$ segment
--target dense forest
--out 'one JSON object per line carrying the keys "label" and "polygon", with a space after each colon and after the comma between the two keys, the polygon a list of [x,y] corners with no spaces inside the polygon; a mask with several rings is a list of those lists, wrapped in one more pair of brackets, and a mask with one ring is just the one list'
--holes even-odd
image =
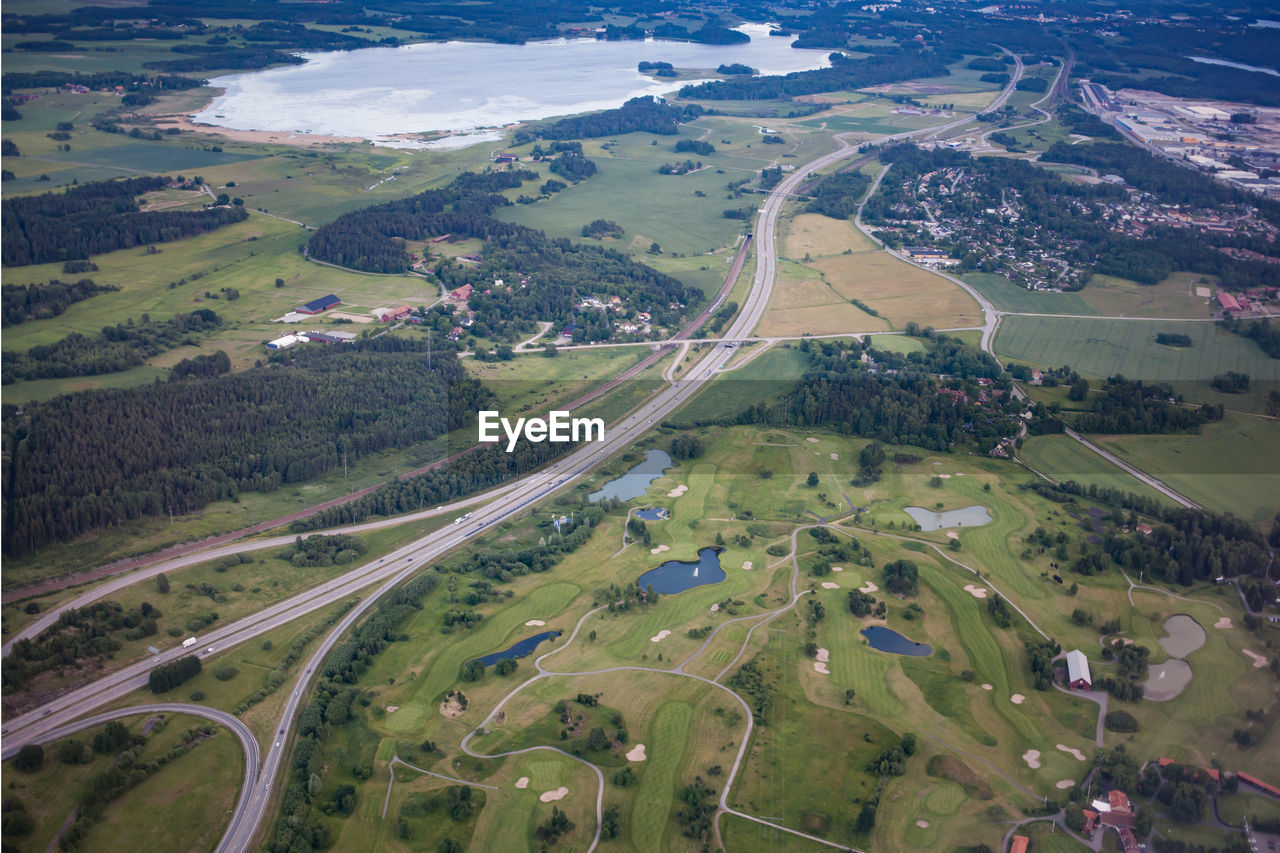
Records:
{"label": "dense forest", "polygon": [[0,384],[6,385],[25,380],[97,375],[122,371],[141,364],[148,358],[182,345],[199,345],[200,334],[219,328],[223,322],[217,313],[208,309],[197,309],[163,321],[152,321],[144,315],[142,322],[136,323],[131,319],[126,323],[105,327],[94,337],[73,333],[52,344],[34,346],[25,353],[4,351],[0,372]]}
{"label": "dense forest", "polygon": [[206,83],[202,79],[173,75],[161,75],[154,77],[123,71],[114,71],[91,73],[71,72],[52,70],[40,70],[29,72],[7,71],[0,78],[0,91],[7,96],[17,89],[56,88],[68,85],[80,85],[95,90],[122,86],[128,94],[146,92],[157,94],[166,91],[179,91],[200,87]]}
{"label": "dense forest", "polygon": [[[470,332],[478,337],[512,337],[531,328],[536,319],[574,326],[571,333],[577,342],[609,339],[614,333],[609,313],[578,307],[584,296],[620,296],[625,312],[649,311],[655,326],[672,326],[704,298],[702,293],[615,250],[547,237],[543,232],[493,218],[492,211],[510,202],[493,191],[518,187],[525,180],[537,179],[536,173],[514,170],[464,174],[447,187],[349,213],[318,229],[308,245],[311,257],[367,271],[392,272],[407,269],[409,258],[398,238],[419,239],[444,233],[487,240],[479,265],[462,264],[445,257],[434,259],[436,275],[450,292],[469,284],[475,289],[467,304],[473,314]],[[565,150],[558,157],[577,156]]]}
{"label": "dense forest", "polygon": [[1181,405],[1181,398],[1168,385],[1129,380],[1119,377],[1111,377],[1100,391],[1092,396],[1093,408],[1091,412],[1081,414],[1075,420],[1073,427],[1082,432],[1117,434],[1160,434],[1178,432],[1199,432],[1201,424],[1221,418],[1221,410],[1215,406],[1190,407]]}
{"label": "dense forest", "polygon": [[830,91],[852,90],[874,85],[916,78],[943,76],[950,74],[945,61],[936,55],[907,50],[887,54],[876,54],[860,60],[850,60],[842,54],[833,54],[831,67],[809,71],[795,72],[781,76],[745,77],[687,85],[679,93],[682,98],[709,100],[755,100],[792,97]]}
{"label": "dense forest", "polygon": [[824,177],[812,188],[807,191],[813,197],[807,206],[807,210],[838,219],[843,219],[853,216],[862,197],[872,182],[869,176],[859,171],[845,171]]}
{"label": "dense forest", "polygon": [[163,177],[140,177],[80,184],[61,192],[5,198],[0,206],[5,221],[0,256],[4,264],[14,266],[86,258],[92,255],[145,244],[177,240],[246,219],[249,214],[241,207],[219,207],[201,211],[140,211],[135,196],[162,188],[171,180]]}
{"label": "dense forest", "polygon": [[596,138],[636,132],[645,132],[662,135],[676,135],[679,123],[695,119],[702,114],[701,108],[694,106],[676,107],[651,97],[642,96],[626,101],[622,107],[579,116],[575,116],[517,131],[513,139],[514,144],[524,144],[538,138],[557,140],[580,138]]}
{"label": "dense forest", "polygon": [[118,291],[119,287],[111,285],[98,285],[91,279],[81,279],[73,284],[54,279],[46,284],[12,285],[6,284],[0,287],[0,300],[2,304],[2,326],[7,327],[33,320],[49,319],[61,315],[70,305],[101,293]]}
{"label": "dense forest", "polygon": [[79,392],[23,407],[3,407],[4,553],[16,555],[90,531],[139,517],[191,512],[219,499],[233,499],[240,491],[266,491],[307,480],[369,454],[438,437],[470,421],[475,411],[491,404],[491,395],[436,343],[436,356],[428,370],[426,342],[385,337],[348,346],[298,349],[261,368],[199,381],[159,383],[133,388]]}
{"label": "dense forest", "polygon": [[[782,426],[826,426],[845,434],[871,438],[889,444],[909,444],[947,453],[958,444],[973,445],[984,451],[1018,430],[1015,402],[1002,403],[1000,397],[979,403],[977,389],[968,385],[968,380],[1000,376],[1000,366],[986,354],[947,336],[939,336],[929,352],[904,355],[833,341],[800,344],[809,355],[809,368],[795,387],[775,403],[755,403],[731,421],[738,423],[760,423]],[[952,377],[944,381],[937,378],[940,373]]]}

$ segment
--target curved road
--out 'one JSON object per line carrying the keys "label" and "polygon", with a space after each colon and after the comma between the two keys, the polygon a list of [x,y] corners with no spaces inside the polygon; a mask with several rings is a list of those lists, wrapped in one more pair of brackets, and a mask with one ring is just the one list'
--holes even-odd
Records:
{"label": "curved road", "polygon": [[[433,532],[373,563],[201,636],[201,656],[235,645],[350,597],[371,584],[382,584],[349,611],[313,652],[282,711],[281,723],[259,773],[249,786],[247,809],[225,839],[235,851],[250,849],[271,800],[271,784],[279,770],[292,725],[307,692],[306,687],[328,653],[379,598],[441,556],[465,544],[491,526],[566,487],[614,455],[625,450],[662,419],[691,400],[736,353],[732,348],[716,344],[680,378],[635,409],[610,430],[603,442],[583,445],[538,471],[502,488],[491,502],[453,525]],[[106,676],[93,683],[60,696],[36,710],[7,721],[2,733],[8,746],[42,740],[82,714],[144,686],[151,666],[187,655],[187,650],[176,648]],[[759,259],[750,291],[725,338],[745,337],[757,326],[769,303],[777,271],[775,225],[785,202],[808,176],[856,153],[856,146],[841,138],[839,148],[798,168],[773,190],[761,209],[756,228]],[[890,136],[881,141],[904,139],[924,133],[940,133],[975,120],[970,116],[939,126]],[[1019,60],[1008,85],[988,108],[997,109],[1010,97],[1023,69]],[[721,796],[722,810],[735,814],[727,805],[728,788]]]}
{"label": "curved road", "polygon": [[[244,751],[245,772],[240,794],[227,829],[215,850],[219,853],[228,853],[241,849],[232,845],[232,839],[243,828],[248,806],[249,783],[259,775],[259,746],[253,734],[237,717],[222,711],[202,706],[182,703],[153,703],[108,711],[49,730],[37,737],[26,740],[22,743],[46,743],[58,740],[83,730],[117,719],[157,713],[178,713],[205,718],[230,730],[240,741]],[[16,744],[7,739],[2,754],[5,761],[13,757],[23,744]]]}

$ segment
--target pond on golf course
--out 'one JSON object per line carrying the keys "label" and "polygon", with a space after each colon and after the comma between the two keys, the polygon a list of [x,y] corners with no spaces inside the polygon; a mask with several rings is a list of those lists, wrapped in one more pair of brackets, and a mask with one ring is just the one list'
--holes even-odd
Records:
{"label": "pond on golf course", "polygon": [[645,521],[657,521],[669,519],[669,513],[667,509],[660,507],[650,507],[637,510],[633,513],[636,517]]}
{"label": "pond on golf course", "polygon": [[861,630],[861,634],[866,636],[872,648],[889,653],[912,656],[927,656],[933,652],[930,645],[912,641],[895,631],[883,626],[872,626]]}
{"label": "pond on golf course", "polygon": [[474,660],[487,667],[492,665],[503,659],[512,658],[521,658],[529,654],[544,640],[560,636],[561,632],[553,630],[540,633],[520,641],[502,651],[494,652]]}
{"label": "pond on golf course", "polygon": [[986,507],[978,504],[958,509],[939,512],[916,506],[908,506],[903,509],[924,532],[956,527],[974,527],[990,523],[993,519]]}
{"label": "pond on golf course", "polygon": [[644,460],[620,476],[608,482],[599,490],[589,495],[589,501],[594,503],[606,498],[615,498],[623,501],[627,501],[644,495],[651,483],[673,466],[670,456],[662,450],[652,449],[646,452]]}
{"label": "pond on golf course", "polygon": [[658,567],[642,574],[636,583],[643,589],[651,585],[658,594],[675,594],[698,586],[717,583],[725,579],[726,575],[720,564],[720,552],[724,549],[711,546],[698,549],[698,560],[693,562],[673,560],[665,562]]}

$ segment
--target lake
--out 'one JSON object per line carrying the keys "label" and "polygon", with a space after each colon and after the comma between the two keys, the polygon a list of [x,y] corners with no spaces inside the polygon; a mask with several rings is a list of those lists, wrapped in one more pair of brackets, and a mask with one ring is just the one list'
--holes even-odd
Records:
{"label": "lake", "polygon": [[704,547],[698,551],[698,560],[694,562],[670,560],[641,575],[637,582],[642,589],[651,585],[658,594],[675,594],[698,586],[717,583],[725,579],[726,574],[721,567],[719,554],[723,549],[715,547]]}
{"label": "lake", "polygon": [[664,451],[653,449],[647,451],[644,460],[633,467],[624,474],[608,482],[599,490],[587,496],[590,502],[597,502],[607,497],[626,501],[645,495],[650,484],[673,466],[670,456]]}
{"label": "lake", "polygon": [[[303,52],[306,64],[217,77],[209,84],[226,90],[193,120],[234,129],[310,133],[371,139],[381,145],[410,148],[455,148],[503,138],[497,128],[514,123],[617,107],[632,97],[667,93],[695,80],[675,80],[645,76],[636,69],[639,61],[662,61],[709,76],[721,64],[743,63],[766,75],[828,67],[828,50],[790,48],[791,38],[769,37],[767,25],[745,25],[739,28],[753,39],[741,45],[712,45],[667,41],[604,41],[591,38],[546,40],[517,45],[470,42],[429,43],[334,52]],[[428,140],[413,135],[444,130],[449,136]]]}
{"label": "lake", "polygon": [[1195,56],[1187,56],[1186,58],[1198,63],[1215,65],[1228,67],[1260,73],[1280,77],[1280,71],[1269,68],[1250,65],[1221,59]]}
{"label": "lake", "polygon": [[488,654],[475,660],[487,667],[492,665],[503,659],[510,658],[521,658],[526,656],[545,640],[560,636],[562,632],[553,630],[540,633],[520,641],[504,650]]}
{"label": "lake", "polygon": [[659,521],[669,519],[669,513],[665,508],[657,507],[650,507],[634,511],[634,515],[638,518],[647,521]]}
{"label": "lake", "polygon": [[882,626],[872,626],[861,630],[861,634],[866,636],[872,648],[889,653],[912,656],[928,656],[933,651],[928,644],[914,642],[893,630]]}
{"label": "lake", "polygon": [[986,507],[979,505],[975,505],[941,513],[915,506],[905,507],[904,510],[923,531],[932,531],[955,527],[974,527],[990,523],[993,519]]}

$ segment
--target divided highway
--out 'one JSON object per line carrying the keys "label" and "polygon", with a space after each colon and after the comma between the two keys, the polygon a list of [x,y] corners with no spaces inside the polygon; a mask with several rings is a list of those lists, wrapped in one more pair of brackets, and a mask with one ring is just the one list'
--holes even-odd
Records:
{"label": "divided highway", "polygon": [[[312,653],[290,694],[259,772],[250,774],[247,791],[219,851],[249,850],[262,825],[272,798],[271,787],[280,768],[293,723],[308,693],[306,688],[327,654],[384,594],[440,557],[463,545],[492,526],[567,487],[611,457],[627,449],[662,420],[690,401],[734,357],[735,349],[709,339],[706,353],[684,375],[649,399],[611,429],[603,442],[586,444],[539,471],[489,493],[491,501],[454,524],[431,533],[381,559],[240,620],[202,635],[198,648],[201,656],[218,653],[316,611],[350,599],[371,585],[380,584],[349,611]],[[106,676],[7,722],[2,731],[6,756],[25,743],[52,740],[78,717],[147,685],[147,673],[156,664],[182,657],[188,650],[175,648]],[[839,148],[796,169],[773,190],[762,207],[756,227],[758,261],[751,288],[725,338],[729,340],[748,338],[769,305],[777,270],[776,225],[784,204],[811,175],[855,154],[857,144],[841,139]],[[937,135],[975,120],[970,116],[939,126],[884,137],[876,142],[893,142],[924,134]],[[1020,59],[1008,85],[987,109],[998,109],[1006,102],[1023,71]],[[140,578],[136,573],[124,578],[134,583]]]}

